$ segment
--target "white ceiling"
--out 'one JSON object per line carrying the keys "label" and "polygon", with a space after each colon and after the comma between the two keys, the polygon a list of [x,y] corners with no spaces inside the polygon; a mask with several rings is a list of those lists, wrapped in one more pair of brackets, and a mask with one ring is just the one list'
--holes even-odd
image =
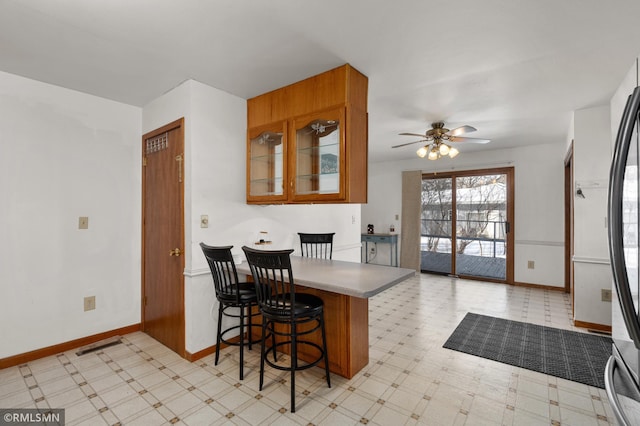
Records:
{"label": "white ceiling", "polygon": [[479,130],[468,136],[492,139],[489,145],[462,145],[461,155],[472,150],[547,143],[565,143],[572,110],[606,104],[640,51],[640,0],[629,0],[180,0],[0,0],[0,70],[141,107],[189,78],[247,99],[349,62],[369,78],[369,153],[371,161],[415,158],[416,145],[391,150],[390,146],[411,141],[410,136],[397,136],[401,132],[423,133],[432,121],[444,120],[450,129],[467,123]]}

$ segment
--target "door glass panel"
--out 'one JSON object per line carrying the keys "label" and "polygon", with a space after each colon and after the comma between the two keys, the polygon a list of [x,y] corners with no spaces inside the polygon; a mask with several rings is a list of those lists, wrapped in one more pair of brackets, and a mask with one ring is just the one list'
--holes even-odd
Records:
{"label": "door glass panel", "polygon": [[452,236],[452,228],[451,224],[452,214],[452,179],[448,178],[424,179],[422,185],[422,206],[421,229],[421,270],[426,272],[447,273],[453,273],[451,260]]}
{"label": "door glass panel", "polygon": [[456,274],[497,279],[506,279],[506,257],[507,179],[506,174],[456,177],[456,240],[455,244],[456,262]]}
{"label": "door glass panel", "polygon": [[339,156],[340,132],[340,122],[336,120],[329,120],[317,119],[310,122],[303,127],[296,130],[296,193],[301,195],[306,194],[316,194],[339,193],[339,170],[340,160]]}
{"label": "door glass panel", "polygon": [[250,195],[255,196],[284,195],[283,168],[284,164],[283,153],[283,133],[270,131],[265,131],[254,138],[250,139]]}

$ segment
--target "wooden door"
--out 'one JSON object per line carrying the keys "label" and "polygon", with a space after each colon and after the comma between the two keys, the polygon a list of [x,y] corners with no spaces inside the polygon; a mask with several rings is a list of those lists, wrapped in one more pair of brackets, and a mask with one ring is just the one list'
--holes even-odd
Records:
{"label": "wooden door", "polygon": [[143,136],[143,154],[142,191],[143,200],[142,249],[142,330],[180,355],[185,357],[184,282],[184,142],[183,118]]}

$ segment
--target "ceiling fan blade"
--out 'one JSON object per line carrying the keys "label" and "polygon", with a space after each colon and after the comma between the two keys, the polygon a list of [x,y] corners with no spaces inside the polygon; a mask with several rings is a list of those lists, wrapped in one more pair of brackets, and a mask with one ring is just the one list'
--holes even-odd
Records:
{"label": "ceiling fan blade", "polygon": [[425,139],[423,139],[421,140],[415,141],[407,143],[397,145],[390,147],[392,148],[396,148],[405,146],[421,142],[429,142]]}
{"label": "ceiling fan blade", "polygon": [[409,133],[399,133],[399,135],[403,135],[416,136],[424,138],[427,135],[423,134]]}
{"label": "ceiling fan blade", "polygon": [[490,142],[490,140],[489,139],[485,139],[473,138],[456,136],[452,136],[447,139],[451,142],[461,142],[470,143],[485,144]]}
{"label": "ceiling fan blade", "polygon": [[477,129],[471,126],[465,125],[451,130],[446,133],[452,136],[457,136],[468,133],[476,131]]}

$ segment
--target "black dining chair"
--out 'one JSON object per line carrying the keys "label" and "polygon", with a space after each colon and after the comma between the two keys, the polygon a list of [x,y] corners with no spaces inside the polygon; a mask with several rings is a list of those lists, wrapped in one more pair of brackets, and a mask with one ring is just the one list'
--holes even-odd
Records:
{"label": "black dining chair", "polygon": [[301,249],[301,255],[307,257],[311,257],[327,259],[331,259],[332,255],[333,237],[336,233],[298,233],[300,239]]}
{"label": "black dining chair", "polygon": [[[266,251],[253,249],[245,246],[243,248],[255,283],[258,302],[262,316],[262,345],[260,361],[260,370],[259,391],[263,388],[265,363],[278,370],[290,372],[291,390],[291,412],[295,412],[295,372],[307,369],[324,362],[327,385],[331,387],[324,317],[324,305],[322,299],[314,295],[296,292],[290,259],[293,249],[276,251]],[[277,364],[276,350],[289,346],[290,365]],[[312,362],[302,362],[298,358],[298,350],[302,345],[311,349]],[[321,345],[309,340],[309,335],[318,331],[321,333]],[[268,360],[268,353],[273,351],[274,361]],[[269,335],[271,337],[270,346],[266,346]],[[310,354],[305,350],[305,356]]]}
{"label": "black dining chair", "polygon": [[[239,282],[236,268],[231,251],[232,246],[223,246],[215,247],[200,243],[202,250],[210,268],[213,279],[216,296],[219,303],[215,359],[215,365],[218,364],[221,343],[240,347],[239,379],[243,381],[244,352],[245,340],[251,351],[253,343],[258,343],[259,339],[253,340],[252,335],[252,328],[258,324],[253,325],[252,318],[259,314],[257,297],[254,284],[249,282]],[[222,322],[223,316],[240,319],[238,323],[222,330]],[[235,330],[239,330],[239,339],[234,341],[228,340],[223,336]],[[248,320],[248,329],[245,329],[245,320]]]}

